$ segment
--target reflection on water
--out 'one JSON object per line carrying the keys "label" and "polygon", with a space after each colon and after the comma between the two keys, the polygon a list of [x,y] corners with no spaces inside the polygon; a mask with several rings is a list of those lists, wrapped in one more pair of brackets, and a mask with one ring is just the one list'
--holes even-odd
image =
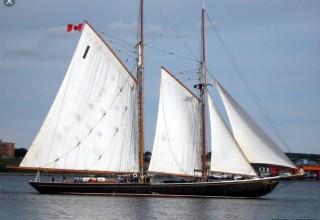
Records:
{"label": "reflection on water", "polygon": [[[42,195],[35,192],[27,182],[35,177],[32,176],[0,176],[0,207],[1,219],[62,219],[130,219],[317,219],[320,215],[320,182],[295,182],[262,198],[254,199],[198,198],[160,198],[138,197],[73,196],[53,195]],[[50,177],[41,177],[46,178],[50,179]]]}

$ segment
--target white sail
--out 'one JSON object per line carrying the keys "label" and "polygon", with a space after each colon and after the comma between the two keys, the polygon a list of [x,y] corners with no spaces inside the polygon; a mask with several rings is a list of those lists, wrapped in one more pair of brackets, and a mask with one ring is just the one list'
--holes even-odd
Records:
{"label": "white sail", "polygon": [[199,100],[167,71],[163,67],[161,70],[161,77],[160,94],[156,132],[154,142],[152,156],[149,167],[149,172],[168,173],[182,175],[190,175],[194,176],[200,174],[194,170],[201,170],[201,163],[199,147],[200,147],[199,132]]}
{"label": "white sail", "polygon": [[214,172],[230,173],[257,176],[253,168],[245,156],[231,133],[226,125],[215,104],[210,95],[208,93],[208,103],[210,119],[211,133],[211,165],[210,170]]}
{"label": "white sail", "polygon": [[228,114],[232,128],[234,136],[250,163],[256,163],[277,165],[286,167],[297,168],[274,142],[262,129],[245,111],[227,92],[217,81],[217,86]]}
{"label": "white sail", "polygon": [[25,167],[32,167],[75,170],[93,170],[117,172],[139,172],[139,162],[137,153],[136,134],[136,84],[135,80],[113,52],[88,23],[84,28],[78,45],[63,82],[52,106],[37,136],[20,166]]}

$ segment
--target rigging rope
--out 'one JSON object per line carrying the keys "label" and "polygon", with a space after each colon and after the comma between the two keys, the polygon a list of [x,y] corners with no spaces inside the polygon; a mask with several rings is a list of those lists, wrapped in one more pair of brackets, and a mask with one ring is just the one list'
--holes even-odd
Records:
{"label": "rigging rope", "polygon": [[[174,26],[172,25],[162,12],[155,2],[153,1],[154,5],[161,15],[171,28],[171,29],[167,31],[159,36],[151,40],[146,43],[144,43],[144,46],[160,52],[168,54],[177,57],[199,63],[200,62],[199,60],[188,46],[181,36],[176,30],[176,28],[180,26],[186,22],[199,13],[200,9],[188,17],[178,24]],[[193,58],[174,53],[170,51],[165,50],[151,46],[150,43],[151,43],[163,37],[173,31],[177,35],[179,39],[187,49],[192,56]],[[137,53],[132,43],[128,42],[117,37],[106,33],[104,32],[99,32],[103,35],[107,37],[107,41],[112,44],[120,47],[125,48],[128,50],[124,50],[117,48],[113,48],[117,51],[122,54],[123,54],[132,59],[136,59],[136,55]],[[126,59],[127,63],[128,59]],[[137,35],[139,34],[138,32]]]}
{"label": "rigging rope", "polygon": [[[195,58],[194,59],[200,62],[196,55],[193,52],[188,46],[186,42],[185,42],[181,36],[176,30],[177,27],[185,22],[198,13],[199,11],[196,12],[183,21],[178,24],[179,25],[173,26],[160,9],[156,3],[152,0],[152,1],[156,8],[159,12],[161,16],[162,16],[169,26],[170,26],[171,30],[168,31],[164,34],[157,38],[160,38],[166,34],[172,31],[175,33],[191,55]],[[155,39],[153,40],[149,42],[151,42],[155,40],[157,39]]]}
{"label": "rigging rope", "polygon": [[177,54],[176,54],[172,52],[171,52],[161,49],[148,45],[145,45],[145,47],[149,47],[150,48],[161,52],[166,53],[170,55],[171,55],[182,58],[187,60],[199,62],[197,61],[199,60],[191,58]]}
{"label": "rigging rope", "polygon": [[[103,35],[105,35],[105,36],[116,40],[120,42],[117,44],[122,45],[123,45],[123,46],[128,48],[130,49],[134,47],[135,46],[131,43],[115,36],[108,34],[104,32],[99,32]],[[110,40],[108,41],[112,42],[114,41]]]}
{"label": "rigging rope", "polygon": [[[131,43],[127,41],[121,39],[112,35],[108,34],[104,32],[99,32],[106,37],[108,38],[106,39],[104,39],[110,43],[111,44],[116,46],[112,47],[114,51],[118,51],[121,55],[122,54],[126,56],[126,59],[122,59],[125,61],[126,64],[128,62],[129,58],[134,60],[136,59],[136,55],[137,53],[134,44]],[[119,49],[119,47],[123,48],[125,49]]]}
{"label": "rigging rope", "polygon": [[152,43],[154,41],[159,39],[163,37],[172,31],[173,31],[178,27],[180,26],[193,17],[198,14],[200,10],[197,11],[193,14],[189,16],[189,17],[185,19],[181,22],[174,26],[173,26],[170,24],[168,19],[166,19],[166,18],[159,8],[155,3],[154,0],[153,2],[155,5],[160,14],[163,16],[166,21],[170,25],[171,29],[162,34],[146,43],[147,44]]}
{"label": "rigging rope", "polygon": [[264,116],[267,121],[274,131],[279,138],[282,143],[289,152],[291,152],[291,150],[288,145],[284,138],[267,112],[265,108],[262,104],[260,100],[252,88],[252,87],[249,82],[245,75],[241,70],[230,50],[228,48],[226,44],[223,40],[216,27],[214,26],[212,21],[207,13],[205,12],[206,15],[209,21],[211,26],[215,32],[222,46],[230,60],[237,73],[248,90],[251,96]]}
{"label": "rigging rope", "polygon": [[[280,186],[272,191],[274,192],[280,190],[285,187],[286,187],[295,182],[294,180],[290,180],[292,181],[287,181],[286,180],[287,184],[283,183],[283,186],[280,187]],[[285,181],[282,181],[279,183],[283,182]]]}

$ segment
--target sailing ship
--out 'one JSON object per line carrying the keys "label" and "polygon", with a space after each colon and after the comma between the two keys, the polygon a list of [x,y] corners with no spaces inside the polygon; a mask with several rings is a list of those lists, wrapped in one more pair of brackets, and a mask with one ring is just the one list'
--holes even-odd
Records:
{"label": "sailing ship", "polygon": [[[165,68],[161,67],[160,95],[157,122],[152,155],[148,171],[144,170],[144,153],[143,82],[144,58],[143,25],[143,0],[140,0],[140,40],[136,47],[138,52],[137,67],[137,76],[133,75],[117,55],[92,26],[86,21],[77,47],[59,91],[43,124],[30,149],[18,168],[45,172],[72,173],[103,175],[121,175],[129,177],[123,181],[101,178],[79,178],[74,181],[50,182],[41,182],[39,178],[29,183],[40,193],[57,194],[76,194],[126,196],[163,196],[210,197],[214,196],[237,197],[260,197],[272,191],[283,177],[277,176],[260,178],[251,164],[270,164],[291,169],[297,169],[281,150],[235,100],[217,80],[215,82],[229,116],[232,132],[225,123],[214,101],[207,92],[204,29],[204,5],[202,9],[202,55],[200,65],[200,83],[194,86],[200,91],[198,97]],[[207,170],[206,157],[207,153],[206,122],[205,107],[209,107],[212,158],[211,165]],[[219,173],[239,175],[246,178],[228,180],[212,181],[209,173]],[[156,182],[149,176],[162,174],[179,178],[169,181]]]}

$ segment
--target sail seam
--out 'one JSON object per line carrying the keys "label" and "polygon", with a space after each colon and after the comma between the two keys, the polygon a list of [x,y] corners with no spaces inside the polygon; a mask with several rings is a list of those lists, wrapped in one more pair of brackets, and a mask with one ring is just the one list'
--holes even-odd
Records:
{"label": "sail seam", "polygon": [[[191,172],[193,177],[195,175],[194,173],[199,164],[195,162],[199,155],[198,150],[194,148],[198,145],[197,141],[191,141],[193,135],[182,138],[184,138],[181,146],[184,150],[180,153],[186,154],[187,152],[186,158],[190,159],[186,160],[180,161],[176,159],[182,155],[176,155],[174,150],[176,145],[174,145],[175,141],[172,141],[172,138],[168,135],[171,133],[168,129],[168,125],[167,123],[170,118],[169,116],[168,118],[166,112],[168,112],[164,106],[170,106],[164,103],[165,97],[165,92],[162,88],[160,91],[160,103],[159,109],[162,109],[164,127],[166,134],[166,138],[168,145],[168,152],[171,152],[172,162],[176,164],[176,169],[181,173],[189,176]],[[184,91],[188,92],[188,100],[193,100],[192,102],[196,101],[198,103],[199,99],[175,77],[162,66],[162,70],[164,70],[162,77],[161,84],[163,83],[163,78],[167,75],[171,81]],[[189,106],[186,110],[185,108],[184,111],[188,112],[188,115],[192,115],[190,111],[193,111],[189,107],[193,108],[194,107]],[[190,150],[194,153],[195,149],[197,152],[193,157],[189,158],[189,156]],[[191,166],[185,167],[185,163],[193,164]],[[194,131],[193,128],[190,128],[190,132]],[[179,145],[181,143],[181,139],[180,141]],[[189,126],[194,126],[194,124],[192,125]],[[160,86],[161,88],[164,86]]]}
{"label": "sail seam", "polygon": [[167,118],[165,113],[164,106],[163,95],[160,95],[162,100],[162,109],[164,117],[164,122],[167,135],[169,146],[173,159],[175,162],[177,166],[180,170],[182,173],[186,174],[186,173],[181,167],[178,163],[175,156],[174,155],[172,148],[171,142],[170,139],[168,130],[167,126],[167,122],[166,118]]}
{"label": "sail seam", "polygon": [[[99,156],[97,160],[92,163],[87,169],[87,170],[94,166],[103,156],[113,141],[113,140],[118,132],[119,130],[120,129],[116,129],[116,130],[113,135],[113,136],[105,148],[104,152]],[[111,160],[108,166],[109,167],[111,162]]]}
{"label": "sail seam", "polygon": [[48,161],[44,167],[49,166],[47,165],[54,164],[58,160],[64,157],[65,157],[71,152],[77,148],[78,148],[78,152],[74,167],[76,167],[78,160],[79,153],[82,141],[83,142],[90,134],[92,129],[93,131],[103,119],[108,115],[107,112],[109,112],[111,107],[112,107],[115,102],[119,96],[122,92],[125,85],[127,84],[130,77],[128,76],[125,81],[123,85],[120,89],[113,101],[112,101],[110,105],[102,116],[93,127],[94,128],[90,129],[89,133],[85,135],[82,139],[80,139],[76,145],[76,146],[73,147],[67,152],[63,155],[58,158],[57,158],[53,161],[48,163]]}
{"label": "sail seam", "polygon": [[[74,66],[74,61],[76,60],[76,56],[72,61],[70,72],[70,74],[67,82],[66,89],[63,96],[61,105],[58,116],[56,123],[51,140],[50,145],[49,151],[47,156],[46,163],[44,166],[44,167],[50,164],[51,163],[48,163],[49,158],[51,151],[52,146],[54,141],[56,132],[60,119],[62,111],[64,104],[65,99],[69,86],[68,86],[73,72],[72,70]],[[77,54],[78,46],[75,52],[75,53],[78,57],[78,52]],[[52,162],[55,163],[55,162],[56,161]]]}

